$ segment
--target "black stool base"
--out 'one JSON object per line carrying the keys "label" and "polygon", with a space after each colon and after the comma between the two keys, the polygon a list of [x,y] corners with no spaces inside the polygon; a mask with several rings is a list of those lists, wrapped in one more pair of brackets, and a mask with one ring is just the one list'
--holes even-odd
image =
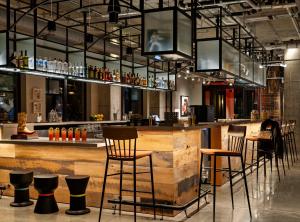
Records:
{"label": "black stool base", "polygon": [[33,201],[25,201],[23,202],[18,203],[16,202],[12,202],[11,201],[10,206],[15,207],[24,207],[28,206],[33,205]]}
{"label": "black stool base", "polygon": [[49,196],[51,197],[39,197],[36,204],[34,211],[34,213],[41,214],[49,214],[58,212],[59,210],[56,202],[54,196]]}
{"label": "black stool base", "polygon": [[81,215],[85,214],[90,213],[90,209],[88,208],[81,210],[71,210],[69,209],[65,211],[66,214],[71,215]]}

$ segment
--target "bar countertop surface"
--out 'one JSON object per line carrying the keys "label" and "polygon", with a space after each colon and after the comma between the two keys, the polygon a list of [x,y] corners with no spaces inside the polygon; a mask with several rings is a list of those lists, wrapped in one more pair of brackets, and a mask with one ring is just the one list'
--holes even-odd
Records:
{"label": "bar countertop surface", "polygon": [[146,130],[152,131],[150,130],[157,131],[161,130],[163,131],[167,131],[186,130],[192,130],[205,128],[209,128],[221,126],[226,126],[232,124],[242,124],[259,123],[262,121],[260,120],[240,119],[233,119],[231,120],[223,120],[216,122],[205,122],[197,124],[193,126],[185,126],[181,125],[175,126],[162,126],[158,125],[152,126],[137,126],[136,128],[140,131],[148,131]]}
{"label": "bar countertop surface", "polygon": [[48,137],[40,137],[37,139],[20,140],[16,140],[6,139],[0,140],[0,144],[10,144],[27,145],[46,146],[46,145],[57,146],[73,146],[85,148],[98,148],[105,147],[105,144],[103,140],[99,139],[87,139],[87,142],[75,142],[74,138],[72,142],[65,141],[67,142],[59,141],[49,141]]}

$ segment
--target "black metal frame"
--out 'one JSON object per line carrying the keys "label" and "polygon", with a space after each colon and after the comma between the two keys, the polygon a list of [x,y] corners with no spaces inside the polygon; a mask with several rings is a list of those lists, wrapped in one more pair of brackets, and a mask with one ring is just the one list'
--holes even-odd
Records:
{"label": "black metal frame", "polygon": [[[195,55],[196,59],[195,66],[195,70],[198,72],[212,72],[217,71],[226,72],[231,75],[235,77],[246,81],[250,84],[253,84],[262,87],[264,86],[256,82],[255,83],[254,75],[254,71],[255,61],[253,56],[255,52],[261,52],[265,55],[266,51],[262,45],[258,41],[232,16],[230,14],[227,10],[222,7],[218,6],[213,6],[209,7],[206,7],[198,10],[199,14],[208,20],[214,27],[205,27],[199,29],[216,29],[216,37],[214,38],[196,39]],[[244,54],[252,60],[253,71],[251,75],[253,75],[252,81],[241,76],[241,69],[240,64],[239,67],[239,74],[237,75],[222,69],[222,45],[223,41],[224,41],[239,51],[239,64],[241,63],[241,55]],[[200,41],[208,41],[211,40],[220,40],[219,47],[219,69],[197,69],[198,56],[197,43]],[[232,43],[223,38],[223,32],[229,35],[231,35],[223,30],[223,25],[222,20],[224,16],[230,16],[237,24],[232,26],[233,32]],[[204,14],[200,11],[207,9],[215,9],[219,10],[219,14],[216,18],[217,22],[214,22]],[[244,39],[246,43],[248,39],[252,40],[251,46],[249,51],[249,55],[243,52],[244,49],[240,41]],[[242,31],[246,33],[248,37],[242,37],[241,34]],[[255,43],[259,46],[259,50],[255,51],[256,47],[255,48]],[[248,49],[248,44],[244,45],[246,52]],[[238,40],[236,37],[237,27],[238,29]],[[264,55],[262,56],[261,64],[263,64]],[[236,47],[235,41],[238,41],[238,47]],[[225,28],[229,26],[225,26]]]}
{"label": "black metal frame", "polygon": [[[191,28],[192,26],[192,21],[191,16],[190,16],[185,12],[177,7],[164,7],[166,8],[161,8],[145,10],[142,13],[142,25],[141,34],[141,54],[145,56],[154,56],[160,54],[158,55],[175,54],[182,56],[182,60],[188,59],[192,59],[193,53],[193,43],[192,38],[193,40],[193,33],[191,36],[191,55],[186,54],[180,51],[178,51],[177,43],[178,35],[177,31],[178,23],[178,12],[179,12],[191,20]],[[150,52],[146,52],[145,49],[145,14],[149,13],[160,12],[164,12],[166,11],[172,11],[173,13],[173,50],[164,51]]]}

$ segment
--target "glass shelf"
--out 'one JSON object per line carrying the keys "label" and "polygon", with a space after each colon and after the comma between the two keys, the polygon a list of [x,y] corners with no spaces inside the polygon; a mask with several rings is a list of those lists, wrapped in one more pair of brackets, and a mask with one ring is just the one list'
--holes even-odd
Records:
{"label": "glass shelf", "polygon": [[33,75],[45,77],[50,78],[64,79],[68,79],[76,81],[87,82],[91,83],[104,84],[114,85],[123,87],[127,87],[141,89],[148,90],[167,91],[171,91],[173,90],[158,88],[150,87],[135,85],[128,84],[120,82],[109,81],[105,80],[92,79],[65,74],[55,73],[43,71],[27,69],[12,68],[4,67],[0,67],[0,71],[17,73],[29,75]]}

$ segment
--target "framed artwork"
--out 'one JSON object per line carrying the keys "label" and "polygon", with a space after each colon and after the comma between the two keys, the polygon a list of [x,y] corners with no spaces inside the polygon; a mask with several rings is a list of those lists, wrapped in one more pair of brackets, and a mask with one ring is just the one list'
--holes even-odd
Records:
{"label": "framed artwork", "polygon": [[180,96],[180,116],[187,116],[188,114],[189,100],[189,96]]}
{"label": "framed artwork", "polygon": [[41,89],[39,88],[33,88],[32,95],[32,99],[35,101],[40,101],[41,99]]}
{"label": "framed artwork", "polygon": [[41,103],[39,102],[33,102],[33,106],[32,111],[33,114],[40,114],[42,112]]}

